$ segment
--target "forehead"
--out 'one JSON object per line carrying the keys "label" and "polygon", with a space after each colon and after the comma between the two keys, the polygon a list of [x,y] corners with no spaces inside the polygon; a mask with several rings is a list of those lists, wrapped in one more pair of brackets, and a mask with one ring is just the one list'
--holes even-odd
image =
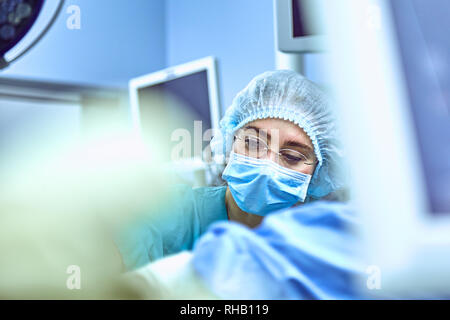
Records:
{"label": "forehead", "polygon": [[277,130],[281,145],[287,141],[293,142],[292,141],[307,145],[313,148],[311,140],[304,130],[297,125],[287,120],[279,119],[274,119],[271,118],[267,119],[262,119],[253,121],[247,124],[244,128],[249,127],[254,127],[258,129],[266,132],[271,135],[271,131]]}

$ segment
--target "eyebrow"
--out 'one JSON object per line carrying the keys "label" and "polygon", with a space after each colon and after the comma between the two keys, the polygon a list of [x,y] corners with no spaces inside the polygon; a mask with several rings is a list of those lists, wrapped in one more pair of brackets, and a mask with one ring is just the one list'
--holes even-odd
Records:
{"label": "eyebrow", "polygon": [[254,126],[247,126],[242,129],[247,130],[254,130],[258,132],[263,131],[268,138],[270,139],[271,137],[269,133],[264,129],[259,128]]}
{"label": "eyebrow", "polygon": [[309,153],[313,153],[313,148],[308,145],[297,141],[290,140],[286,142],[285,143],[286,146],[295,147],[301,148],[307,150]]}
{"label": "eyebrow", "polygon": [[[288,140],[288,141],[284,143],[284,145],[292,147],[296,147],[300,148],[305,149],[309,152],[313,153],[314,151],[314,149],[310,146],[306,144],[293,140]],[[270,139],[271,137],[269,133],[265,130],[254,126],[247,126],[242,129],[247,130],[254,130],[258,132],[263,131],[268,138]]]}

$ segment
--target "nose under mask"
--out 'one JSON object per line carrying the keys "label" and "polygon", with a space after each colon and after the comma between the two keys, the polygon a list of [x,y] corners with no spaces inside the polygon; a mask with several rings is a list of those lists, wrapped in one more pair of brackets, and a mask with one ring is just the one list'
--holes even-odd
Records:
{"label": "nose under mask", "polygon": [[308,174],[301,173],[281,166],[276,163],[266,159],[261,159],[253,158],[232,152],[228,163],[221,177],[227,182],[233,197],[240,209],[246,212],[259,215],[264,216],[271,212],[281,209],[290,207],[299,202],[304,202],[306,197],[308,187],[312,176]]}

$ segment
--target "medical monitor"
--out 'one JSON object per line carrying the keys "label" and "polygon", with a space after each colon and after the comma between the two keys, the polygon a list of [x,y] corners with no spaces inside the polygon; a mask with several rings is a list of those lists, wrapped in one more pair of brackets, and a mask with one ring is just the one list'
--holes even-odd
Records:
{"label": "medical monitor", "polygon": [[314,3],[320,0],[274,0],[275,24],[275,29],[276,41],[278,49],[283,52],[297,53],[320,52],[325,50],[325,38],[323,29],[319,20],[319,16]]}
{"label": "medical monitor", "polygon": [[[167,145],[174,144],[173,138],[177,139],[176,129],[184,129],[189,132],[191,140],[191,157],[201,157],[200,150],[194,150],[194,139],[202,139],[202,135],[208,130],[218,128],[220,109],[216,62],[213,56],[176,66],[130,80],[130,92],[131,114],[133,126],[143,134],[150,136],[160,134],[159,129],[151,124],[160,124],[163,128],[164,135],[163,140]],[[203,140],[202,149],[207,145],[209,141]]]}

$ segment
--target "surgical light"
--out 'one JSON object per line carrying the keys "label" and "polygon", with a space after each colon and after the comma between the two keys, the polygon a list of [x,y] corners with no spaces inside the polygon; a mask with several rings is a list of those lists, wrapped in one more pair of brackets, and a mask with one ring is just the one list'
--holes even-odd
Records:
{"label": "surgical light", "polygon": [[21,41],[30,30],[35,23],[44,8],[44,0],[0,0],[0,69],[3,69],[7,67],[33,48],[45,35],[54,23],[62,8],[65,0],[60,0],[58,6],[47,24],[39,34],[24,50],[8,61],[6,60],[5,55]]}

